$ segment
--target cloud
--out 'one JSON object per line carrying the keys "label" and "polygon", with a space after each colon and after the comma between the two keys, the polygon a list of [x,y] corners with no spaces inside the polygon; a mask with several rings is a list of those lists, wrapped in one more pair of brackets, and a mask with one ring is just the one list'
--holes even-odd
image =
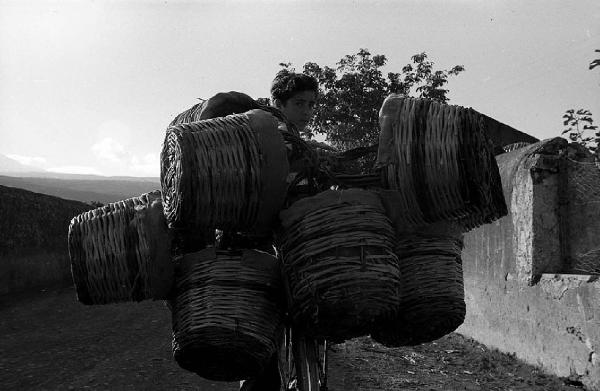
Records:
{"label": "cloud", "polygon": [[44,166],[47,162],[47,160],[43,157],[37,157],[25,156],[13,154],[7,154],[6,156],[21,163],[21,164],[35,167],[39,167]]}
{"label": "cloud", "polygon": [[93,153],[97,157],[101,160],[106,162],[117,163],[123,162],[127,156],[124,145],[120,143],[114,139],[110,137],[105,137],[100,141],[94,144],[91,148]]}
{"label": "cloud", "polygon": [[94,175],[104,175],[100,171],[93,167],[87,166],[81,166],[74,165],[70,166],[64,166],[48,168],[47,171],[58,173],[83,174]]}
{"label": "cloud", "polygon": [[97,132],[99,140],[90,147],[93,154],[97,159],[103,172],[113,176],[158,176],[160,172],[159,153],[144,153],[135,147],[139,147],[131,137],[131,131],[129,127],[123,123],[117,120],[111,120],[103,122],[97,129]]}

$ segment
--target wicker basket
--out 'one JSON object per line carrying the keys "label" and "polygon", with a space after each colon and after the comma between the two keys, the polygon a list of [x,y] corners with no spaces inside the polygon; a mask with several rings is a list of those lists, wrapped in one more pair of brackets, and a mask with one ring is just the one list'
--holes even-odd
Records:
{"label": "wicker basket", "polygon": [[268,254],[252,250],[215,252],[214,248],[208,248],[199,252],[187,254],[176,261],[176,290],[173,305],[173,355],[180,366],[205,378],[220,381],[235,381],[254,377],[260,373],[277,348],[283,330],[284,292],[282,288],[280,267],[276,258]]}
{"label": "wicker basket", "polygon": [[381,131],[378,155],[378,165],[385,168],[389,189],[396,191],[396,208],[405,211],[410,223],[417,226],[444,220],[455,220],[468,229],[493,221],[507,214],[507,209],[503,195],[498,167],[494,158],[493,144],[485,133],[483,117],[473,109],[441,104],[428,100],[402,97],[398,95],[390,95],[384,102],[380,112]]}
{"label": "wicker basket", "polygon": [[464,321],[465,313],[464,291],[461,258],[462,242],[461,230],[449,224],[441,223],[423,227],[420,231],[411,235],[404,235],[397,241],[395,249],[400,266],[402,294],[397,315],[390,318],[382,318],[378,325],[371,334],[373,339],[387,346],[408,346],[433,341],[455,330]]}
{"label": "wicker basket", "polygon": [[173,119],[169,125],[169,127],[179,124],[189,123],[196,122],[200,120],[200,115],[204,107],[206,102],[205,100],[200,100],[202,101],[194,105],[190,108],[179,114]]}
{"label": "wicker basket", "polygon": [[166,217],[170,228],[187,231],[211,232],[215,229],[261,233],[270,232],[285,198],[287,186],[286,181],[289,170],[285,145],[277,128],[278,122],[272,115],[261,110],[253,110],[246,113],[170,127],[167,131],[161,156],[161,180]]}
{"label": "wicker basket", "polygon": [[155,191],[141,196],[114,203],[80,214],[72,219],[69,227],[68,244],[73,278],[76,288],[78,300],[85,304],[101,304],[126,301],[139,301],[147,299],[166,299],[171,289],[173,278],[173,270],[170,252],[171,240],[163,213],[160,191]]}
{"label": "wicker basket", "polygon": [[263,105],[246,94],[235,91],[221,92],[216,94],[207,100],[203,100],[185,111],[177,115],[171,122],[169,126],[173,126],[179,124],[183,124],[220,117],[224,117],[228,115],[244,113],[251,110],[259,109],[270,113],[277,118],[280,123],[284,123],[287,130],[294,132],[298,135],[297,131],[294,127],[280,110],[272,106]]}
{"label": "wicker basket", "polygon": [[366,190],[351,189],[342,191],[329,190],[312,197],[299,200],[281,214],[283,229],[277,243],[281,251],[284,270],[291,299],[290,308],[293,324],[314,337],[324,337],[336,342],[367,334],[376,318],[393,313],[398,307],[400,278],[398,262],[392,248],[394,232],[377,195]]}

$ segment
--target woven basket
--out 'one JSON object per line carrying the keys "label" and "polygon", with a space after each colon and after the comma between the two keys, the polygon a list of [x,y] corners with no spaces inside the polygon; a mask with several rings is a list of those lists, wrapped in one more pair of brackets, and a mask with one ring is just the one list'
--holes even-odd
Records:
{"label": "woven basket", "polygon": [[253,110],[246,113],[175,126],[168,129],[161,156],[161,180],[166,217],[170,228],[187,231],[211,232],[215,229],[252,232],[257,234],[270,232],[285,198],[287,186],[286,181],[289,170],[285,145],[277,127],[278,123],[272,115],[261,110]]}
{"label": "woven basket", "polygon": [[169,127],[179,124],[189,123],[199,121],[201,112],[205,105],[206,101],[202,100],[185,111],[179,114],[173,119],[169,125]]}
{"label": "woven basket", "polygon": [[173,278],[173,271],[170,252],[171,240],[163,213],[160,191],[156,191],[115,203],[80,214],[72,219],[69,227],[68,244],[73,278],[76,288],[78,300],[85,304],[101,304],[126,301],[139,301],[147,299],[166,299],[171,289]]}
{"label": "woven basket", "polygon": [[221,92],[216,94],[207,100],[203,100],[185,111],[177,115],[171,122],[169,126],[194,122],[235,114],[239,114],[256,109],[260,109],[268,112],[275,116],[280,122],[285,123],[288,130],[295,131],[290,123],[280,110],[274,107],[263,105],[253,99],[249,95],[235,91],[230,91],[228,92]]}
{"label": "woven basket", "polygon": [[396,207],[406,212],[411,224],[418,226],[444,220],[455,220],[468,229],[491,222],[507,214],[507,209],[503,195],[498,167],[494,158],[493,144],[485,132],[483,117],[473,109],[441,104],[428,100],[402,97],[398,95],[390,95],[384,102],[380,112],[381,131],[377,164],[385,168],[389,189],[397,191]]}
{"label": "woven basket", "polygon": [[280,267],[276,258],[266,253],[250,250],[234,252],[216,251],[211,247],[199,252],[183,255],[176,263],[176,289],[173,304],[173,356],[181,367],[208,379],[223,381],[234,381],[251,378],[261,373],[265,365],[275,351],[283,331],[284,292],[282,288]]}
{"label": "woven basket", "polygon": [[422,228],[420,232],[402,236],[397,242],[395,249],[400,267],[402,294],[397,314],[390,318],[382,318],[371,334],[373,339],[387,346],[408,346],[433,341],[453,331],[463,323],[465,315],[464,291],[461,259],[462,237],[459,230],[449,224],[441,223]]}
{"label": "woven basket", "polygon": [[342,191],[329,190],[312,197],[302,199],[280,214],[283,228],[277,242],[282,254],[284,271],[289,289],[290,312],[294,326],[303,329],[309,336],[324,337],[336,342],[367,334],[375,320],[396,310],[399,297],[400,276],[398,263],[392,247],[394,233],[377,195],[366,190],[351,189]]}

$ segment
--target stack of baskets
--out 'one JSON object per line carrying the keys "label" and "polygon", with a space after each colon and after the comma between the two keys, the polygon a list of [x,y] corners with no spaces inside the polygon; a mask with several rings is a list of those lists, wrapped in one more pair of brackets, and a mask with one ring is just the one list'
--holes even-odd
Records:
{"label": "stack of baskets", "polygon": [[372,338],[389,346],[411,345],[431,341],[453,331],[464,321],[465,309],[461,254],[463,232],[497,219],[507,214],[498,167],[494,157],[493,145],[485,133],[483,117],[472,109],[441,104],[428,100],[391,95],[384,102],[380,111],[381,134],[378,155],[378,164],[383,170],[388,185],[378,193],[397,234],[394,250],[398,258],[401,274],[401,297],[394,317],[382,319],[372,331]]}
{"label": "stack of baskets", "polygon": [[[270,237],[286,195],[289,167],[284,140],[278,129],[278,120],[271,113],[261,110],[252,110],[248,112],[171,126],[167,131],[161,157],[161,180],[165,203],[165,215],[176,239],[182,236],[211,236],[217,229],[230,233],[241,233],[243,237]],[[224,381],[234,381],[253,377],[261,373],[265,364],[275,351],[283,330],[284,292],[281,282],[280,266],[276,258],[266,253],[243,249],[216,250],[212,247],[192,251],[184,245],[182,255],[175,258],[175,288],[173,294],[173,355],[180,366],[209,379]]]}
{"label": "stack of baskets", "polygon": [[394,316],[381,319],[371,333],[373,339],[387,346],[399,346],[414,345],[435,340],[453,331],[463,323],[465,314],[464,290],[461,258],[462,244],[462,229],[450,223],[437,223],[422,228],[418,231],[399,235],[394,250],[398,258],[401,276],[401,295],[397,311]]}
{"label": "stack of baskets", "polygon": [[[286,296],[293,323],[311,337],[329,339],[336,342],[371,333],[375,339],[388,345],[410,345],[435,339],[455,329],[463,321],[465,308],[460,256],[462,232],[507,214],[491,144],[483,132],[482,122],[475,111],[422,100],[389,96],[380,113],[382,132],[377,159],[383,175],[342,177],[340,181],[351,186],[384,189],[377,191],[358,189],[320,191],[328,187],[321,184],[317,153],[293,132],[279,132],[282,119],[263,109],[208,119],[232,108],[218,106],[223,100],[241,107],[248,103],[245,95],[220,94],[178,116],[167,130],[161,155],[161,191],[105,206],[74,218],[69,229],[69,248],[79,300],[89,305],[121,301],[170,298],[173,311],[173,355],[181,367],[213,380],[233,381],[257,376],[276,349],[282,331]],[[198,238],[214,237],[215,229],[264,238],[280,223],[277,241],[283,264],[267,253],[246,249],[216,250],[201,239],[199,248],[186,245]],[[295,202],[279,214],[286,202]],[[280,265],[286,278],[281,280]]]}
{"label": "stack of baskets", "polygon": [[416,227],[443,220],[456,221],[468,230],[496,219],[507,214],[507,208],[503,197],[500,176],[494,157],[493,145],[485,133],[483,118],[476,111],[457,106],[446,105],[424,99],[408,98],[391,94],[384,102],[380,112],[381,135],[377,163],[385,169],[389,191],[381,193],[394,205],[394,209],[408,223]]}
{"label": "stack of baskets", "polygon": [[233,381],[251,378],[262,372],[265,364],[275,351],[283,330],[284,299],[278,260],[269,254],[252,250],[245,250],[237,252],[225,251],[216,251],[211,247],[199,252],[186,254],[176,260],[176,282],[173,304],[173,354],[179,365],[206,378],[221,381]]}
{"label": "stack of baskets", "polygon": [[173,278],[173,271],[170,252],[170,237],[163,213],[160,191],[155,191],[141,196],[110,204],[81,214],[73,218],[69,227],[68,243],[73,275],[79,301],[85,304],[101,304],[126,301],[139,301],[147,299],[165,299],[170,291]]}
{"label": "stack of baskets", "polygon": [[351,189],[342,191],[329,190],[312,197],[301,199],[281,213],[282,231],[278,241],[291,300],[290,314],[294,325],[303,329],[310,336],[327,338],[336,342],[367,334],[377,319],[391,315],[396,311],[400,292],[400,273],[398,261],[393,251],[394,231],[376,194],[366,190]]}
{"label": "stack of baskets", "polygon": [[168,128],[161,156],[161,181],[166,217],[170,228],[181,231],[211,232],[217,229],[256,232],[268,232],[276,221],[277,215],[284,201],[287,186],[286,181],[289,170],[285,145],[277,128],[278,122],[272,115],[261,110],[253,110],[246,113],[173,126]]}

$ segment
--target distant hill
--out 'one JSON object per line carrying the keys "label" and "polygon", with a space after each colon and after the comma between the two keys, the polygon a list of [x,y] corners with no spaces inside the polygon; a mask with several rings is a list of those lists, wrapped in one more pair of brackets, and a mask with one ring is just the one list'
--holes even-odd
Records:
{"label": "distant hill", "polygon": [[69,222],[75,216],[93,207],[82,202],[66,200],[47,195],[9,187],[0,186],[0,246],[0,255],[16,251],[37,249],[66,251],[66,247]]}
{"label": "distant hill", "polygon": [[6,171],[0,170],[0,175],[5,176],[28,178],[47,178],[60,179],[77,180],[112,181],[117,180],[122,181],[145,182],[153,182],[155,183],[159,181],[159,177],[142,177],[120,176],[104,176],[88,174],[78,174],[62,173],[46,171],[26,171],[22,172]]}
{"label": "distant hill", "polygon": [[48,177],[25,176],[21,177],[16,176],[0,175],[0,185],[18,188],[62,198],[68,200],[75,200],[87,203],[95,201],[105,204],[140,195],[160,188],[160,182],[158,178],[112,177],[106,177],[86,175],[61,174],[57,177],[49,173]]}
{"label": "distant hill", "polygon": [[0,185],[19,188],[39,193],[46,194],[70,200],[76,200],[87,203],[95,201],[105,204],[136,196],[153,190],[160,189],[160,182],[158,177],[137,177],[119,176],[111,177],[95,175],[58,173],[48,171],[32,166],[23,164],[0,153]]}
{"label": "distant hill", "polygon": [[66,286],[72,284],[67,242],[69,223],[73,217],[92,208],[87,204],[10,187],[0,186],[0,295],[18,291],[59,285]]}

